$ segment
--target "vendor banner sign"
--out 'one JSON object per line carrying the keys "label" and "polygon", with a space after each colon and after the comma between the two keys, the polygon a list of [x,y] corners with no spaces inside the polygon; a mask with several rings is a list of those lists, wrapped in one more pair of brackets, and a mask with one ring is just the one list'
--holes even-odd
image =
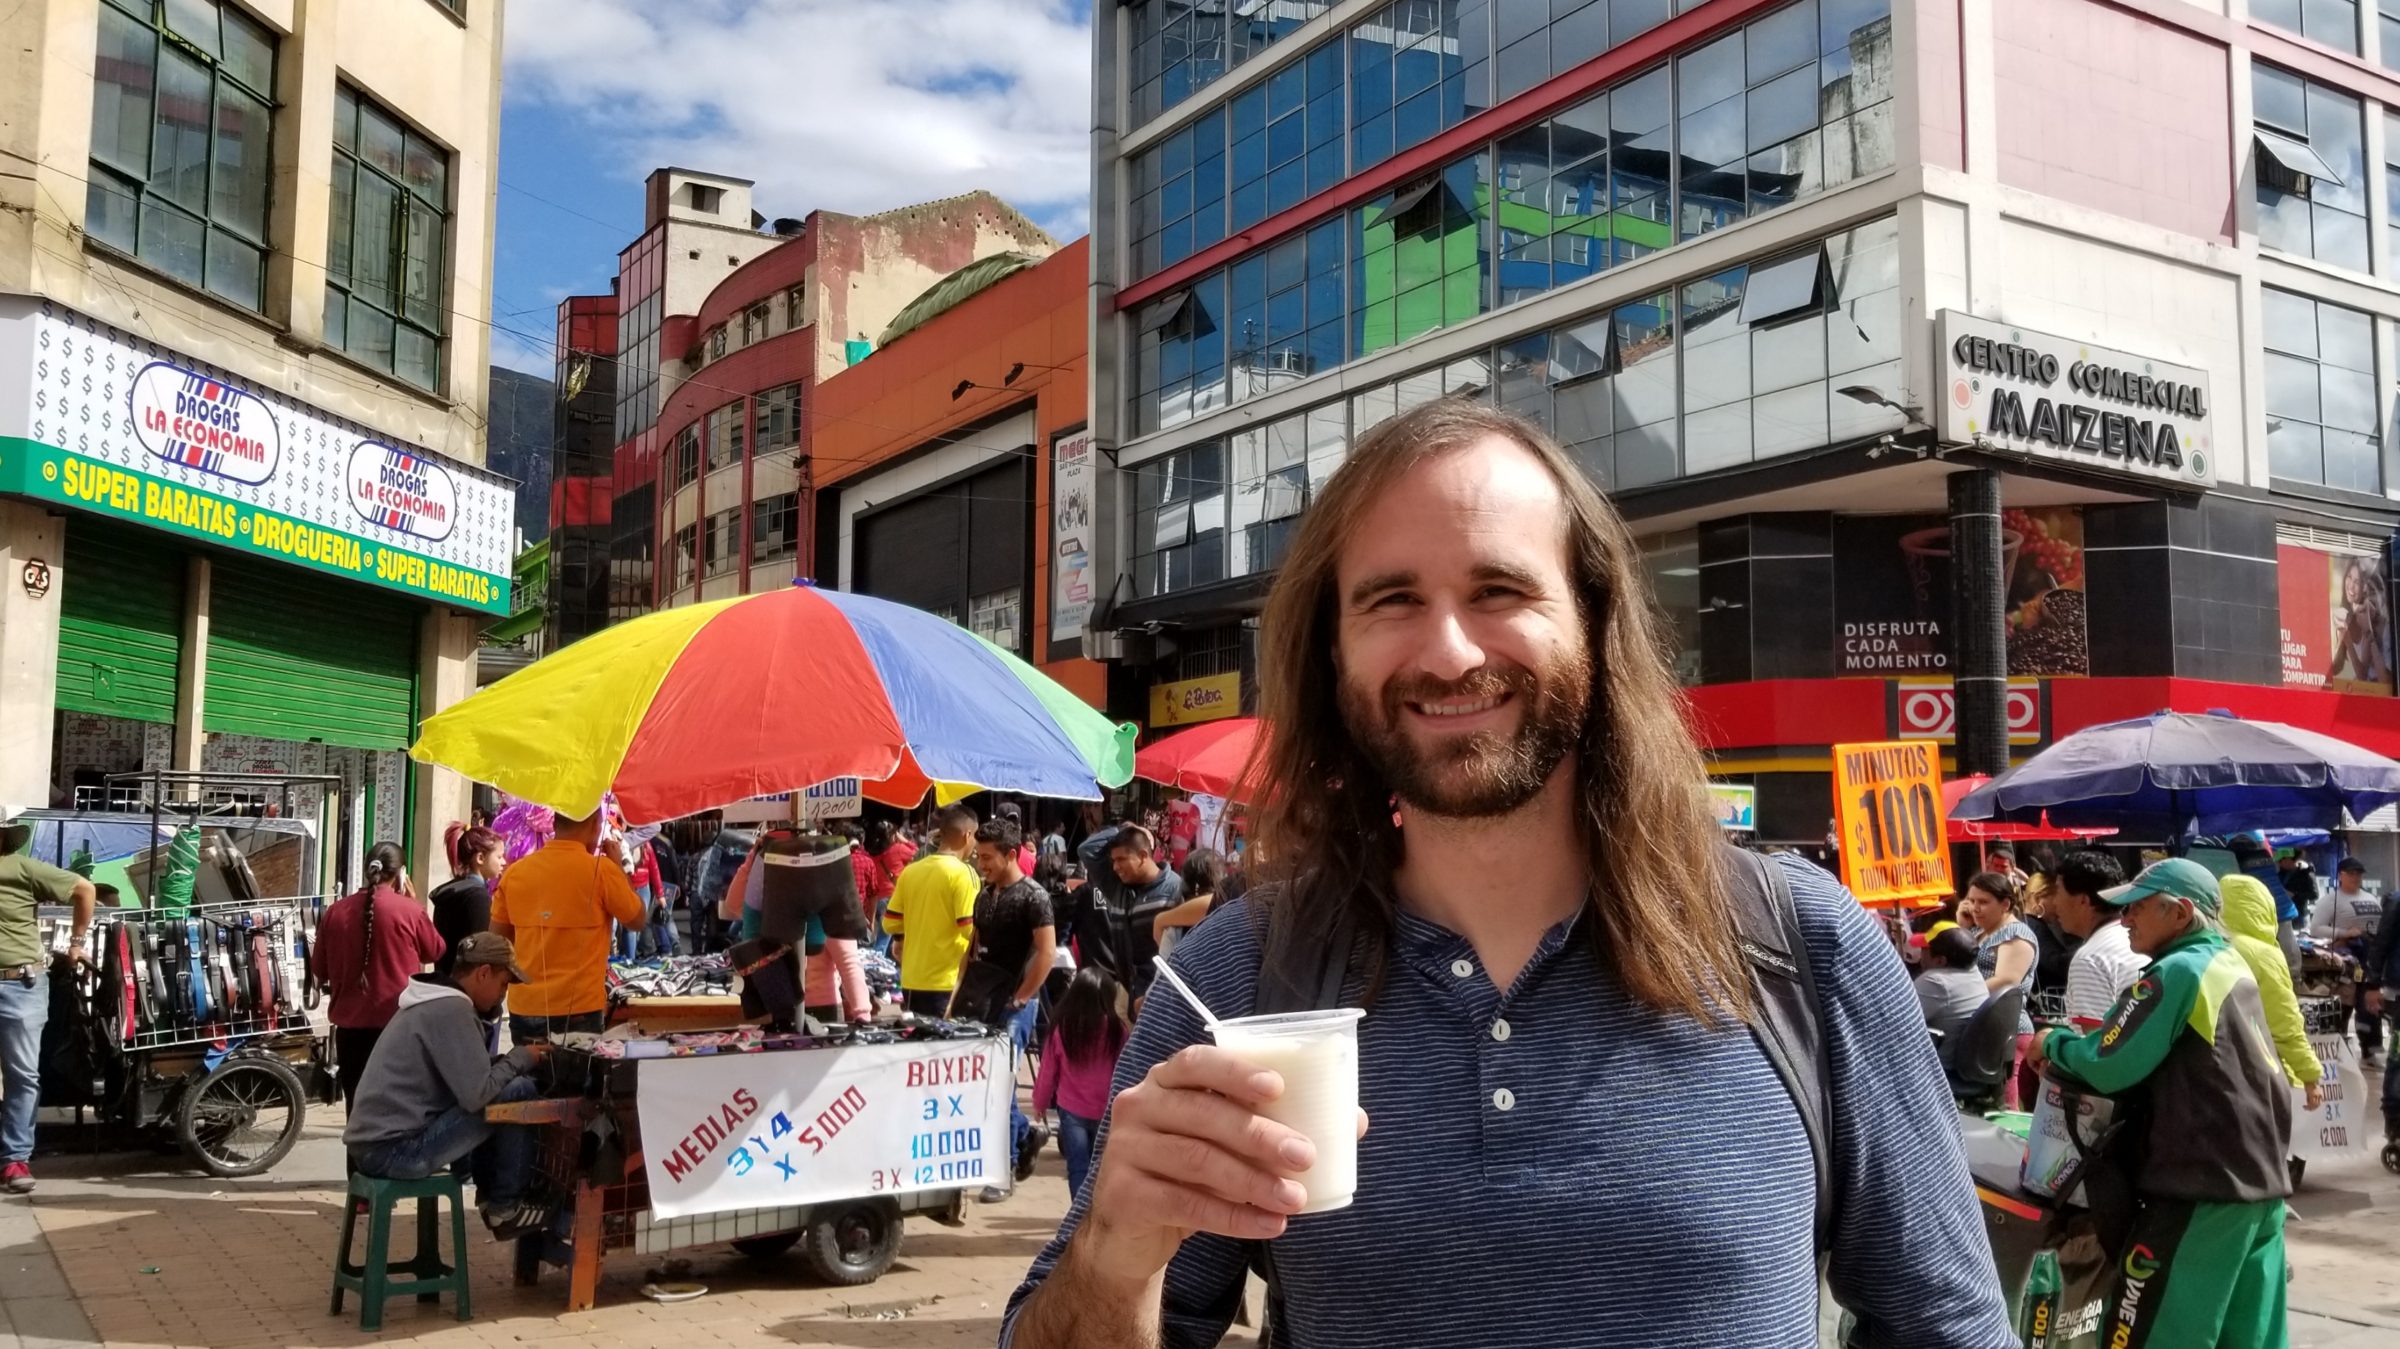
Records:
{"label": "vendor banner sign", "polygon": [[2290,1145],[2293,1156],[2312,1161],[2373,1153],[2378,1145],[2381,1120],[2368,1090],[2356,1046],[2346,1034],[2338,1032],[2310,1035],[2310,1045],[2323,1066],[2323,1103],[2314,1113],[2306,1110],[2303,1090],[2292,1090],[2293,1129]]}
{"label": "vendor banner sign", "polygon": [[1927,741],[1894,741],[1833,745],[1835,800],[1843,879],[1857,899],[1864,904],[1930,905],[1953,893],[1945,820],[1940,801],[1940,754],[1937,746]]}
{"label": "vendor banner sign", "polygon": [[513,486],[500,477],[408,446],[267,389],[247,386],[230,373],[46,301],[0,297],[0,493],[14,493],[489,614],[511,613],[511,561],[515,546]]}
{"label": "vendor banner sign", "polygon": [[1009,1102],[1015,1092],[1009,1045],[1004,1039],[939,1041],[647,1060],[638,1065],[637,1104],[652,1216],[659,1219],[749,1209],[801,1205],[875,1195],[1003,1184],[1010,1171]]}

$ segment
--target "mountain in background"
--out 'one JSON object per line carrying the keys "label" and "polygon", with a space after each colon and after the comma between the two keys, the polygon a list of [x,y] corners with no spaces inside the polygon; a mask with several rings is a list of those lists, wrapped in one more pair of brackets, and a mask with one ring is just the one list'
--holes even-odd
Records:
{"label": "mountain in background", "polygon": [[487,455],[486,467],[517,481],[515,520],[527,545],[547,537],[556,388],[552,381],[494,365],[490,370]]}

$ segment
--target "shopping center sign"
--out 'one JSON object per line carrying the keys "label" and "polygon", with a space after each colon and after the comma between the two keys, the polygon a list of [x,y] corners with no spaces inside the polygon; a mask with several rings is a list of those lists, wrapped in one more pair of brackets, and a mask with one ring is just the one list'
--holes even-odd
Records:
{"label": "shopping center sign", "polygon": [[2216,481],[2214,406],[2205,372],[1946,310],[1937,317],[1936,341],[1942,376],[1937,433],[1945,444],[1971,445],[2193,487],[2208,487]]}
{"label": "shopping center sign", "polygon": [[0,296],[0,492],[24,495],[486,613],[509,613],[514,494],[506,480],[387,438],[48,302]]}

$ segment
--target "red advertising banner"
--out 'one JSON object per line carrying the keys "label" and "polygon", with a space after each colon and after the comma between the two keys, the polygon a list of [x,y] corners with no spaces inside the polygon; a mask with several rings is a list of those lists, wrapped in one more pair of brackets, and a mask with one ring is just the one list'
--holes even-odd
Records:
{"label": "red advertising banner", "polygon": [[2390,696],[2394,693],[2393,644],[2389,589],[2380,557],[2331,553],[2299,545],[2285,544],[2278,546],[2278,592],[2281,633],[2282,682],[2288,687]]}

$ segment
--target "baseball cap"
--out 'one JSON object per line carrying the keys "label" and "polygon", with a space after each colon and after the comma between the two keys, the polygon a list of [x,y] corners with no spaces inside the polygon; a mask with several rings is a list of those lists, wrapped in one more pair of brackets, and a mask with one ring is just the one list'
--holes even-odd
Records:
{"label": "baseball cap", "polygon": [[530,983],[529,977],[516,965],[513,942],[495,932],[486,931],[468,935],[451,950],[454,966],[481,965],[505,968],[514,983]]}
{"label": "baseball cap", "polygon": [[2102,891],[2098,898],[2105,904],[2121,908],[2154,894],[2162,894],[2186,900],[2201,911],[2212,916],[2220,915],[2222,903],[2216,878],[2203,866],[2189,859],[2176,858],[2158,862],[2146,867],[2129,883]]}
{"label": "baseball cap", "polygon": [[2362,861],[2354,857],[2345,857],[2338,865],[2337,872],[2364,875],[2366,869]]}

